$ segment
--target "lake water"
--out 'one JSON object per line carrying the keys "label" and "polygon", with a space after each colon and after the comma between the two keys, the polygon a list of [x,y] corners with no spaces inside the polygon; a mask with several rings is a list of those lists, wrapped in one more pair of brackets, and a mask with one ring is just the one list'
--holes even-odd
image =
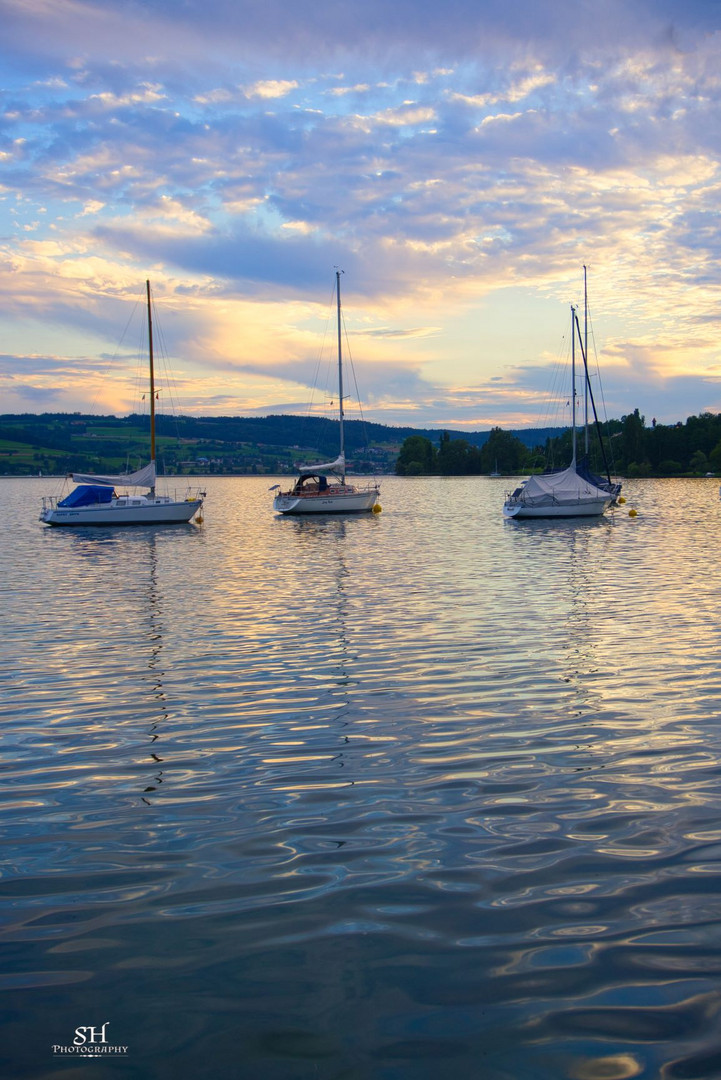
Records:
{"label": "lake water", "polygon": [[[275,517],[267,478],[210,478],[203,527],[90,530],[49,529],[37,521],[41,495],[58,491],[55,479],[2,479],[0,535],[3,775],[2,966],[4,1018],[0,1073],[9,1080],[105,1080],[108,1076],[178,1080],[597,1080],[721,1077],[721,682],[718,574],[721,509],[717,480],[626,482],[627,507],[591,522],[507,522],[502,519],[503,479],[389,479],[382,480],[382,515],[308,520]],[[79,1061],[82,1047],[106,1054]]]}

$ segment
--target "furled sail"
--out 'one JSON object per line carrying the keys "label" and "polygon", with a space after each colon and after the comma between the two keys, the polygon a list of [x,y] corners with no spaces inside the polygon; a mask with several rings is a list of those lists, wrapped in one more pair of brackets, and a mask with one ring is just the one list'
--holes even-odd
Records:
{"label": "furled sail", "polygon": [[298,466],[298,470],[301,475],[314,475],[329,472],[337,474],[342,474],[345,468],[345,457],[342,453],[334,462],[310,465]]}
{"label": "furled sail", "polygon": [[80,484],[118,486],[126,486],[154,488],[156,480],[156,462],[152,461],[141,469],[129,474],[111,475],[107,476],[73,473],[73,482]]}

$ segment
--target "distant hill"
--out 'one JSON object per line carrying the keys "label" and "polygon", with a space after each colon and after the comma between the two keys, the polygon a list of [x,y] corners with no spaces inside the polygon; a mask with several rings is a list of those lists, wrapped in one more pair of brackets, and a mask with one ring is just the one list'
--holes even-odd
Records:
{"label": "distant hill", "polygon": [[[157,419],[157,459],[160,472],[170,475],[280,475],[294,472],[296,464],[336,458],[338,447],[338,421],[329,418],[280,415],[261,417],[170,417],[160,414]],[[64,475],[71,472],[112,473],[132,471],[147,461],[149,428],[148,416],[101,416],[77,413],[0,414],[0,475]],[[721,473],[721,414],[703,413],[667,426],[653,420],[648,428],[637,407],[620,418],[605,423],[609,470],[628,477],[691,476],[711,477]],[[350,471],[356,474],[394,474],[403,442],[412,436],[420,436],[438,450],[445,432],[440,428],[418,428],[349,420],[346,425],[346,448]],[[484,452],[502,472],[537,470],[570,460],[572,431],[566,427],[503,429]],[[460,468],[448,468],[446,475],[477,475],[478,456],[494,430],[448,431],[450,443],[443,443],[447,466],[451,460]],[[495,458],[496,438],[502,444],[520,442],[528,454],[514,454],[513,466]],[[591,467],[602,473],[606,466],[591,440]],[[489,462],[481,460],[482,471],[490,471]],[[469,445],[452,446],[458,439]]]}
{"label": "distant hill", "polygon": [[[178,420],[166,420],[167,432],[179,425],[184,436],[217,439],[225,441],[245,441],[278,446],[311,446],[329,454],[336,452],[338,443],[338,421],[322,417],[305,417],[279,414],[265,417],[213,417],[201,418],[183,417]],[[348,419],[345,423],[345,436],[347,449],[363,449],[368,445],[399,446],[408,437],[419,434],[435,444],[439,443],[443,429],[387,426],[382,424]],[[560,434],[564,429],[560,428],[518,429],[511,432],[526,445],[532,447],[544,444],[546,439]],[[487,440],[490,433],[490,429],[482,431],[450,431],[451,438],[464,438],[470,445],[482,446]]]}
{"label": "distant hill", "polygon": [[[295,462],[336,457],[338,446],[338,421],[327,418],[278,415],[263,417],[173,417],[157,415],[158,461],[167,473],[280,473],[292,471]],[[147,457],[148,416],[115,417],[74,413],[0,414],[0,475],[122,469],[135,466]],[[410,436],[421,435],[437,446],[443,430],[392,426],[350,419],[345,426],[346,453],[356,471],[392,472],[402,442]],[[512,433],[530,448],[545,444],[546,439],[562,433],[562,428],[516,429]],[[463,439],[473,446],[483,447],[491,430],[450,432],[451,439]]]}

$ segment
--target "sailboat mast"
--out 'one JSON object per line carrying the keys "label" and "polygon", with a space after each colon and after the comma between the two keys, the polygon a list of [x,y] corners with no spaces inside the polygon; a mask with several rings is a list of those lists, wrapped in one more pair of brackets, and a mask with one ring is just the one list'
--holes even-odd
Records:
{"label": "sailboat mast", "polygon": [[589,416],[588,411],[589,389],[587,364],[588,354],[588,311],[587,288],[587,269],[585,265],[583,266],[584,276],[584,341],[583,346],[586,377],[584,381],[584,448],[586,459],[589,455]]}
{"label": "sailboat mast", "polygon": [[584,368],[585,384],[587,393],[592,407],[596,429],[599,441],[599,445],[601,452],[608,481],[611,485],[610,468],[608,462],[601,427],[599,420],[589,376],[587,357],[584,344],[581,338],[581,333],[580,326],[576,317],[576,329],[581,350]]}
{"label": "sailboat mast", "polygon": [[575,367],[575,308],[571,304],[571,341],[572,345],[571,356],[571,388],[572,410],[572,464],[575,468],[576,462],[576,390]]}
{"label": "sailboat mast", "polygon": [[[155,412],[154,360],[150,286],[150,281],[146,279],[147,312],[148,322],[149,354],[149,375],[150,397],[150,454],[151,462],[155,463],[156,457]],[[154,485],[150,490],[151,495],[156,494]]]}
{"label": "sailboat mast", "polygon": [[340,436],[340,454],[343,459],[342,472],[342,481],[344,485],[346,480],[344,449],[344,406],[343,383],[342,360],[342,329],[341,306],[340,277],[342,271],[336,269],[337,318],[338,375],[339,391],[339,414]]}

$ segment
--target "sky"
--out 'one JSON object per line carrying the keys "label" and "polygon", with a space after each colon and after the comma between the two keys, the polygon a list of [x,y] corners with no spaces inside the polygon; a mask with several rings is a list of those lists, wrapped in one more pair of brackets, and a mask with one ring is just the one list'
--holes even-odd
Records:
{"label": "sky", "polygon": [[639,412],[666,424],[721,407],[721,237],[721,5],[715,0],[367,0],[0,0],[0,277],[0,413],[77,411],[121,415],[137,410],[137,351],[123,335],[150,279],[179,412],[191,415],[248,416],[332,409],[332,392],[317,389],[318,368],[331,353],[334,271],[341,268],[345,346],[367,418],[384,424],[469,430],[529,427],[559,419],[550,400],[570,338],[570,305],[583,305],[583,266],[588,267],[589,353],[608,416]]}

